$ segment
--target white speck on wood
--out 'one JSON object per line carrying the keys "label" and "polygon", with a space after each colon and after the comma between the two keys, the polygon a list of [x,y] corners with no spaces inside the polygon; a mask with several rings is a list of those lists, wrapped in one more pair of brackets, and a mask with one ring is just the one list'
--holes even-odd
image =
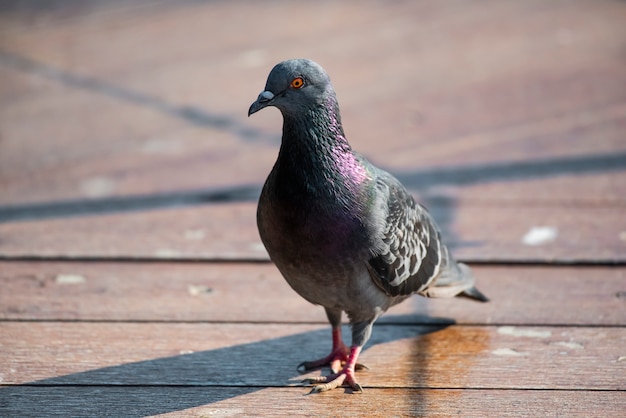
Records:
{"label": "white speck on wood", "polygon": [[249,248],[254,251],[262,252],[266,252],[266,250],[263,244],[261,243],[253,243],[252,245],[251,243]]}
{"label": "white speck on wood", "polygon": [[179,257],[181,254],[179,251],[171,249],[159,249],[155,251],[155,255],[159,258],[171,259]]}
{"label": "white speck on wood", "polygon": [[522,242],[524,245],[533,246],[543,245],[544,244],[555,240],[558,234],[556,227],[542,226],[539,227],[532,227],[522,238]]}
{"label": "white speck on wood", "polygon": [[100,197],[104,197],[112,195],[115,191],[117,187],[116,182],[112,179],[107,177],[94,177],[83,180],[80,185],[80,189],[83,195],[89,197],[93,198]]}
{"label": "white speck on wood", "polygon": [[499,327],[497,331],[499,334],[519,337],[542,338],[546,338],[552,335],[551,331],[515,327],[513,326],[502,326],[504,327]]}
{"label": "white speck on wood", "polygon": [[204,239],[206,235],[206,232],[202,229],[189,229],[184,232],[184,237],[186,240],[195,241],[199,241]]}
{"label": "white speck on wood", "polygon": [[211,288],[205,285],[190,285],[189,284],[188,289],[189,294],[193,296],[197,296],[203,294],[207,294],[212,292]]}
{"label": "white speck on wood", "polygon": [[499,356],[526,356],[529,354],[525,352],[521,352],[510,348],[501,348],[493,351],[492,350],[492,354]]}
{"label": "white speck on wood", "polygon": [[81,284],[86,282],[86,278],[84,276],[76,274],[60,274],[55,277],[55,282],[58,284]]}
{"label": "white speck on wood", "polygon": [[232,408],[234,409],[203,409],[198,412],[199,416],[217,417],[224,418],[222,417],[244,416],[244,410],[242,409]]}
{"label": "white speck on wood", "polygon": [[564,347],[572,349],[582,349],[585,347],[581,344],[576,342],[570,342],[563,341],[559,342],[554,342],[549,344],[552,345]]}

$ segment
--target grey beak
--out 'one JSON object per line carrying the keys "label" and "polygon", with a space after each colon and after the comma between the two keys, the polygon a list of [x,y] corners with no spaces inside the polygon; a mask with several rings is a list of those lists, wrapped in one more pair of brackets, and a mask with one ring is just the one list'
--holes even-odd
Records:
{"label": "grey beak", "polygon": [[250,107],[248,112],[248,116],[249,116],[269,105],[275,96],[272,92],[266,90],[260,93],[256,101],[252,103]]}

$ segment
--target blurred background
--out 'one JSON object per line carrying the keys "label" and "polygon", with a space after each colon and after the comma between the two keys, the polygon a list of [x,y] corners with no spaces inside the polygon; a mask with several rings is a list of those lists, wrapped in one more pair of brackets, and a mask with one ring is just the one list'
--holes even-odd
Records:
{"label": "blurred background", "polygon": [[[257,194],[277,155],[282,120],[275,108],[247,119],[247,108],[263,88],[272,65],[287,58],[304,57],[318,61],[330,74],[340,102],[346,135],[355,149],[401,178],[431,209],[464,258],[475,260],[561,259],[567,261],[624,259],[625,229],[622,217],[626,194],[626,3],[612,0],[528,1],[236,1],[6,0],[0,3],[0,222],[0,250],[6,256],[217,258],[266,258],[253,224]],[[547,226],[547,242],[563,236],[560,246],[540,248],[519,243],[530,230]]]}

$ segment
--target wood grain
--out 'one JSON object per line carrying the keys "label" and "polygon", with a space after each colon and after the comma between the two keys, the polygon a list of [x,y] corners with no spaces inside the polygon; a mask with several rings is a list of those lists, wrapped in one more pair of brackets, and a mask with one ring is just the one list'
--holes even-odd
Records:
{"label": "wood grain", "polygon": [[[289,2],[172,2],[95,0],[87,2],[3,2],[0,11],[0,416],[321,416],[622,416],[626,406],[626,268],[626,141],[625,3],[609,0],[455,2]],[[341,390],[309,397],[294,366],[329,352],[330,334],[324,313],[295,294],[269,262],[254,226],[256,197],[278,153],[281,117],[274,109],[246,119],[246,109],[262,88],[273,64],[304,52],[329,70],[340,101],[346,134],[354,148],[395,175],[432,211],[458,259],[472,261],[479,287],[492,299],[488,304],[414,297],[387,312],[379,321],[360,359],[372,368],[357,375],[366,393],[351,397]]]}
{"label": "wood grain", "polygon": [[[291,289],[274,266],[268,263],[197,263],[191,264],[149,263],[0,262],[0,318],[26,320],[103,320],[128,321],[301,322],[328,324],[323,310],[308,303]],[[451,323],[470,324],[617,325],[626,326],[626,316],[624,294],[626,290],[626,269],[606,267],[573,267],[473,266],[479,288],[492,299],[484,305],[463,299],[427,299],[415,296],[393,308],[378,321],[384,323]]]}
{"label": "wood grain", "polygon": [[[33,8],[2,13],[0,45],[0,123],[4,127],[0,144],[0,203],[13,204],[172,192],[262,182],[275,156],[281,121],[278,112],[268,112],[246,120],[245,110],[262,87],[271,65],[287,56],[299,56],[304,49],[330,71],[341,102],[347,134],[356,148],[382,165],[396,171],[548,159],[626,151],[622,137],[625,117],[626,83],[621,41],[626,34],[623,24],[626,8],[620,2],[577,0],[566,5],[490,1],[486,7],[465,2],[460,8],[418,3],[387,5],[370,2],[355,13],[352,3],[321,2],[298,6],[298,16],[317,16],[287,27],[267,23],[291,20],[295,7],[284,1],[267,8],[249,1],[238,5],[188,2],[175,8],[156,5],[104,6],[95,1],[83,9],[66,6],[51,10]],[[228,42],[189,42],[189,38],[214,39],[214,33],[229,33]],[[344,16],[340,23],[331,16]]]}
{"label": "wood grain", "polygon": [[[184,385],[266,387],[297,384],[302,378],[294,367],[302,361],[325,355],[330,347],[330,330],[323,326],[301,324],[115,323],[4,322],[0,324],[3,384],[70,385]],[[623,350],[626,334],[623,329],[610,327],[551,327],[404,326],[375,325],[372,337],[360,359],[372,369],[359,375],[363,387],[396,388],[448,388],[626,390],[626,364],[623,360]],[[305,377],[321,373],[311,372]]]}
{"label": "wood grain", "polygon": [[594,415],[610,418],[622,417],[626,404],[624,392],[532,390],[477,390],[385,389],[371,388],[363,395],[346,396],[342,390],[315,396],[305,396],[308,390],[303,388],[171,387],[74,387],[70,390],[64,387],[50,387],[16,386],[0,388],[0,393],[7,402],[0,407],[0,411],[4,416],[25,415],[40,415],[43,409],[50,416],[94,416],[106,413],[110,415],[132,417],[158,416],[163,417],[218,417],[270,415],[274,417],[293,417],[296,410],[300,415],[325,417],[344,416],[392,417],[399,416],[428,416],[439,417],[462,416],[491,416],[496,410],[499,417],[526,417],[547,416],[587,417]]}
{"label": "wood grain", "polygon": [[[78,216],[47,220],[0,223],[0,254],[4,257],[134,259],[268,260],[268,256],[260,241],[256,227],[256,203],[234,203],[198,206],[190,208],[141,211],[89,216]],[[457,206],[454,200],[440,195],[428,206],[441,228],[456,257],[464,261],[601,262],[616,263],[626,261],[626,251],[624,206],[619,203],[595,205],[552,204],[462,204]],[[525,244],[522,239],[534,228],[550,228],[555,234],[554,238],[534,245]]]}

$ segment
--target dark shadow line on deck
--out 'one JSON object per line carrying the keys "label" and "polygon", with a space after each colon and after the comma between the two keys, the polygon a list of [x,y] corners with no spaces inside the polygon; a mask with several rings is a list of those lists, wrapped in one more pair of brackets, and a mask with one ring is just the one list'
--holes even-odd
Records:
{"label": "dark shadow line on deck", "polygon": [[0,207],[0,223],[9,222],[90,215],[100,215],[119,212],[139,211],[164,208],[182,207],[209,204],[248,201],[256,201],[260,191],[260,185],[242,185],[228,188],[157,194],[99,199],[71,200],[37,204],[29,204]]}
{"label": "dark shadow line on deck", "polygon": [[[268,255],[261,255],[255,258],[248,256],[240,258],[234,258],[181,256],[168,258],[153,256],[116,256],[64,255],[60,254],[44,255],[14,255],[0,254],[0,263],[48,263],[52,262],[65,263],[113,263],[117,264],[124,263],[132,264],[136,263],[149,264],[200,264],[207,265],[219,263],[244,264],[266,264],[271,263]],[[574,266],[581,268],[626,267],[626,258],[600,259],[562,258],[555,259],[551,258],[535,258],[519,259],[502,257],[491,259],[475,259],[464,257],[457,257],[457,261],[476,266],[528,268],[536,267],[567,268]],[[467,242],[452,241],[447,243],[448,247],[454,249],[469,246]],[[441,218],[441,212],[435,211],[436,218]]]}
{"label": "dark shadow line on deck", "polygon": [[230,116],[209,112],[197,107],[189,106],[177,106],[169,103],[157,97],[115,85],[92,77],[80,75],[44,64],[12,52],[0,51],[0,64],[8,67],[54,81],[66,86],[104,95],[105,96],[137,105],[146,107],[183,120],[197,126],[211,128],[229,132],[246,141],[264,141],[274,144],[278,143],[280,139],[277,135],[266,134],[245,124]]}
{"label": "dark shadow line on deck", "polygon": [[541,160],[513,162],[500,162],[486,165],[482,165],[411,171],[412,172],[395,172],[396,177],[407,187],[420,190],[439,185],[455,185],[462,186],[481,183],[542,178],[563,175],[580,175],[592,173],[601,173],[615,171],[626,171],[626,152],[614,152],[610,153],[570,157],[553,158]]}
{"label": "dark shadow line on deck", "polygon": [[[426,191],[430,188],[443,185],[453,185],[462,186],[481,183],[540,178],[567,174],[576,175],[626,170],[626,152],[575,157],[555,158],[536,161],[527,161],[474,166],[429,169],[394,173],[407,188],[420,191]],[[88,215],[98,215],[110,213],[190,206],[214,203],[253,202],[257,200],[262,186],[252,184],[220,189],[196,190],[181,192],[97,199],[88,199],[17,205],[0,207],[0,223]],[[451,204],[444,198],[433,196],[425,196],[425,205],[446,207]],[[441,223],[447,222],[448,218],[436,220]]]}
{"label": "dark shadow line on deck", "polygon": [[[272,387],[289,387],[300,381],[296,366],[301,360],[300,356],[313,357],[325,354],[330,345],[330,329],[321,329],[266,340],[203,351],[112,366],[14,385],[0,386],[0,416],[39,416],[43,410],[47,415],[72,416],[98,416],[104,413],[111,416],[138,417],[157,415],[211,404]],[[453,325],[455,321],[440,317],[438,324],[406,326],[375,325],[375,330],[365,349],[375,345],[407,338],[419,339],[426,335]],[[178,385],[187,389],[184,396],[171,397],[167,389]],[[415,378],[424,379],[424,374],[417,374]],[[415,381],[415,385],[422,386],[423,382]],[[427,361],[426,356],[417,361]],[[200,387],[198,391],[191,390]]]}

